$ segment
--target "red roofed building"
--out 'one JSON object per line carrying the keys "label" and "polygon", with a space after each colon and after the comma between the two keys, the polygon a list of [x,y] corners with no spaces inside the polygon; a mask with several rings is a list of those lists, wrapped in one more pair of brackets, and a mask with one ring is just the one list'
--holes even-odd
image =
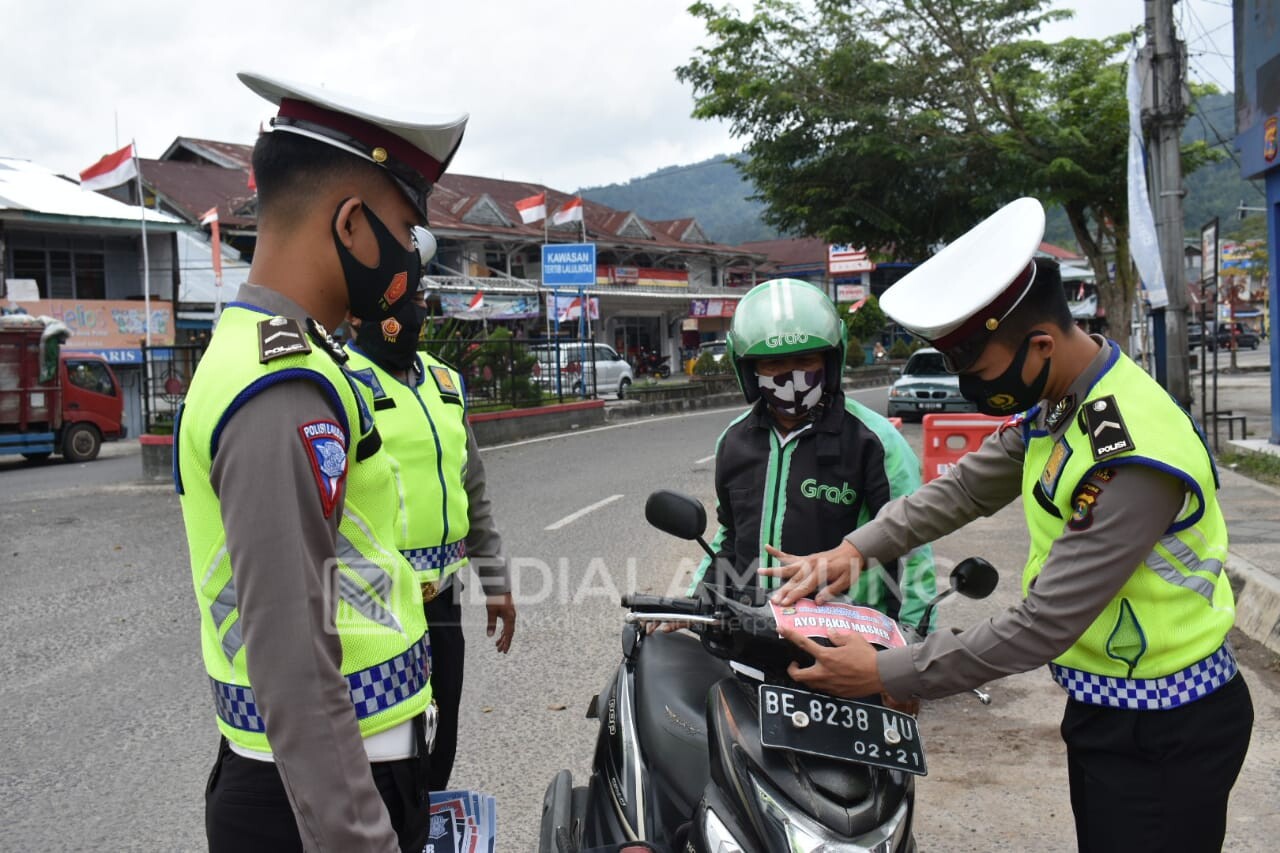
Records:
{"label": "red roofed building", "polygon": [[[729,287],[729,268],[749,271],[766,262],[764,255],[751,249],[712,243],[693,218],[653,221],[583,199],[584,221],[557,226],[541,222],[523,225],[514,202],[545,191],[548,215],[575,196],[540,184],[448,173],[438,182],[429,200],[430,227],[440,244],[427,276],[450,314],[460,303],[455,297],[484,292],[491,316],[502,320],[504,309],[520,314],[519,332],[542,333],[547,327],[545,291],[541,284],[541,243],[576,243],[585,240],[597,246],[597,277],[587,294],[599,299],[599,320],[592,333],[623,352],[653,348],[679,362],[682,349],[694,348],[702,337],[723,337],[742,289]],[[159,160],[141,161],[148,204],[196,224],[207,209],[217,206],[223,238],[250,260],[256,233],[256,197],[248,185],[252,146],[178,136]]]}

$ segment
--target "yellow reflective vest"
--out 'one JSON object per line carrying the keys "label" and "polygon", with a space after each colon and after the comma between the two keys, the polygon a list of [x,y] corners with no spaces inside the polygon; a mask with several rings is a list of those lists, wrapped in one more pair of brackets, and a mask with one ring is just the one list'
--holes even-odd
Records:
{"label": "yellow reflective vest", "polygon": [[468,499],[465,487],[465,473],[468,456],[465,402],[461,378],[454,370],[425,353],[419,353],[419,370],[411,372],[411,384],[406,384],[373,362],[357,348],[348,344],[350,374],[369,391],[384,452],[393,468],[399,501],[395,527],[395,544],[414,568],[422,584],[438,584],[466,564],[465,540],[469,530]]}
{"label": "yellow reflective vest", "polygon": [[1055,663],[1074,670],[1121,679],[1155,679],[1178,672],[1216,653],[1234,621],[1234,599],[1224,567],[1228,544],[1226,525],[1216,498],[1217,474],[1202,436],[1188,414],[1142,369],[1116,349],[1111,362],[1080,405],[1074,421],[1058,441],[1048,434],[1031,432],[1027,447],[1021,491],[1032,544],[1021,582],[1024,596],[1041,569],[1050,549],[1073,517],[1082,518],[1092,510],[1089,480],[1096,472],[1134,464],[1150,466],[1182,479],[1188,496],[1182,511],[1127,582],[1083,634]]}
{"label": "yellow reflective vest", "polygon": [[363,737],[397,726],[425,710],[431,699],[428,644],[419,586],[410,565],[397,551],[393,529],[397,501],[390,458],[379,450],[368,403],[319,338],[310,338],[308,350],[281,355],[269,354],[265,342],[271,329],[302,332],[300,323],[236,304],[225,309],[189,390],[175,426],[175,475],[188,539],[206,671],[211,679],[219,728],[230,741],[248,749],[267,752],[270,748],[248,674],[247,659],[253,652],[244,645],[236,602],[234,569],[229,560],[219,501],[208,480],[222,427],[252,395],[283,379],[314,381],[337,404],[342,435],[318,434],[311,439],[319,468],[336,480],[346,468],[345,496],[330,583],[337,601],[335,620],[342,648],[341,672],[345,676]]}

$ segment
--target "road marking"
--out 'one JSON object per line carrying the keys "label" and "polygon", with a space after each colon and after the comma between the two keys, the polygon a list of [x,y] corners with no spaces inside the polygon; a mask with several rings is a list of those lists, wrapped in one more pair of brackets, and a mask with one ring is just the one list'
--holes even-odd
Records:
{"label": "road marking", "polygon": [[715,459],[715,454],[713,454],[700,459],[695,461],[694,465],[699,465],[704,464],[711,461]]}
{"label": "road marking", "polygon": [[622,494],[616,494],[581,509],[551,524],[544,528],[545,531],[553,531],[561,528],[577,520],[590,513],[624,497]]}

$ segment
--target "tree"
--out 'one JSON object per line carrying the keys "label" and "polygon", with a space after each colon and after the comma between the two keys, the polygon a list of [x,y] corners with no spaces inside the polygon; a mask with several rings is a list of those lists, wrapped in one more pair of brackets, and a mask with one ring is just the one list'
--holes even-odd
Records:
{"label": "tree", "polygon": [[847,328],[850,338],[873,343],[878,340],[888,324],[887,318],[874,295],[869,295],[855,313],[848,313],[852,304],[842,303],[836,307]]}
{"label": "tree", "polygon": [[[689,10],[704,21],[712,41],[676,73],[694,88],[696,117],[728,119],[734,133],[747,139],[742,169],[755,183],[769,223],[783,230],[876,247],[901,259],[921,259],[1014,197],[1027,194],[1063,207],[1082,251],[1089,259],[1108,318],[1127,318],[1134,290],[1128,253],[1126,178],[1127,110],[1124,67],[1118,58],[1131,36],[1046,43],[1034,37],[1045,23],[1069,16],[1070,12],[1047,10],[1048,0],[812,0],[761,0],[751,19],[701,1]],[[1189,172],[1213,156],[1203,141],[1184,148],[1184,170]]]}

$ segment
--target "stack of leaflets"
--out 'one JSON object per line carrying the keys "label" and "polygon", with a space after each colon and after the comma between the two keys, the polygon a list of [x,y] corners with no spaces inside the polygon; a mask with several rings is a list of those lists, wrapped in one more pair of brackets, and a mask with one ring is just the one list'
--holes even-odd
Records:
{"label": "stack of leaflets", "polygon": [[496,801],[493,796],[469,791],[430,792],[430,830],[428,840],[423,853],[494,853],[496,833]]}

